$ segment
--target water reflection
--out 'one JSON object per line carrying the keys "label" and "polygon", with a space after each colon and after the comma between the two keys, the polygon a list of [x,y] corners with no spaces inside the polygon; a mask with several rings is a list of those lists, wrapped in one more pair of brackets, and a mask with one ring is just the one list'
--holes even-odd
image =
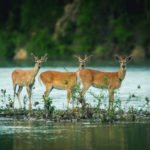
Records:
{"label": "water reflection", "polygon": [[1,149],[5,149],[10,150],[8,149],[21,150],[26,150],[37,149],[35,150],[45,149],[60,150],[58,149],[73,150],[87,150],[108,149],[115,150],[120,149],[118,150],[134,149],[139,150],[144,149],[148,149],[150,145],[149,141],[150,141],[150,123],[133,123],[115,124],[111,125],[107,124],[103,125],[99,124],[72,123],[53,123],[45,121],[19,121],[15,120],[9,121],[2,120],[0,123],[0,145]]}

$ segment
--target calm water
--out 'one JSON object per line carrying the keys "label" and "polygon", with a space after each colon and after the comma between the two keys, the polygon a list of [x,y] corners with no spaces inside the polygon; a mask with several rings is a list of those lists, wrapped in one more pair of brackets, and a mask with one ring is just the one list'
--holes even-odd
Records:
{"label": "calm water", "polygon": [[[135,68],[131,67],[127,69],[127,73],[122,85],[119,90],[116,90],[115,98],[118,99],[118,98],[121,100],[123,109],[124,108],[132,107],[139,108],[143,108],[143,107],[145,103],[145,97],[149,97],[150,99],[150,67],[137,67]],[[6,94],[5,104],[2,104],[1,100],[0,102],[0,106],[4,106],[4,108],[7,102],[9,94],[12,99],[13,95],[13,92],[11,76],[12,71],[17,68],[0,68],[0,89],[6,89],[7,93]],[[37,107],[43,108],[43,103],[42,96],[45,90],[45,89],[44,85],[40,85],[37,78],[41,72],[48,70],[67,71],[75,71],[78,69],[76,68],[50,68],[46,67],[48,68],[41,68],[36,78],[35,86],[35,89],[33,89],[32,99],[32,103],[33,105],[36,100],[40,103]],[[56,108],[57,109],[66,109],[67,102],[66,98],[66,94],[67,94],[66,90],[59,90],[55,89],[50,93],[51,97],[53,100],[53,104]],[[87,92],[85,96],[88,103],[89,103],[93,106],[96,105],[96,101],[95,103],[93,96],[89,93],[91,92],[97,95],[101,94],[101,92],[104,96],[104,98],[102,101],[102,108],[108,105],[108,91],[106,90],[102,90],[91,87]],[[94,69],[110,72],[113,71],[118,71],[119,67],[95,67]],[[23,101],[24,96],[27,95],[25,88],[24,88],[21,94],[21,98]],[[15,108],[19,108],[18,102],[16,98],[15,104]],[[133,93],[135,97],[129,98]],[[1,95],[0,100],[3,99],[2,94],[0,93]],[[25,69],[33,69],[31,68],[22,68]],[[140,85],[141,88],[136,88]],[[70,103],[70,108],[72,107]]]}
{"label": "calm water", "polygon": [[44,149],[55,150],[98,150],[130,150],[150,150],[150,123],[126,123],[110,124],[112,125],[107,124],[103,125],[104,124],[77,123],[54,123],[42,121],[30,121],[4,120],[0,120],[0,150],[40,150]]}
{"label": "calm water", "polygon": [[[46,121],[27,121],[8,120],[1,118],[0,121],[0,150],[36,150],[40,150],[44,149],[57,150],[63,149],[68,150],[101,150],[125,150],[129,149],[134,150],[150,150],[150,122],[144,123],[128,123],[104,124],[77,123],[54,123]],[[121,100],[123,108],[127,108],[132,106],[136,108],[143,108],[145,101],[145,97],[150,97],[150,82],[149,78],[150,72],[150,67],[139,67],[134,68],[128,68],[126,76],[121,87],[115,95],[116,100],[118,98]],[[0,107],[5,107],[8,102],[9,95],[12,99],[13,93],[11,75],[12,71],[16,68],[0,68],[0,89],[7,89],[6,97],[5,99],[0,92]],[[51,94],[51,98],[53,99],[53,105],[55,105],[56,109],[66,109],[66,90],[53,90]],[[104,97],[101,108],[108,104],[108,94],[107,89],[103,91],[92,87],[86,92],[86,99],[92,106],[96,105],[93,96],[89,93],[91,92],[97,95],[103,93]],[[42,96],[45,90],[44,86],[40,86],[36,77],[35,88],[33,91],[32,98],[32,105],[36,100],[40,103],[37,107],[43,108]],[[116,67],[94,68],[94,69],[105,71],[116,71],[120,68]],[[46,70],[50,70],[67,71],[63,68],[42,68],[38,74]],[[26,91],[24,88],[21,94],[21,100],[26,95]],[[78,68],[67,68],[68,71],[76,71]],[[15,102],[15,107],[19,108],[17,98]],[[133,94],[136,96],[131,98],[128,97]],[[136,88],[140,85],[141,88]],[[26,69],[32,69],[30,68],[23,68]]]}

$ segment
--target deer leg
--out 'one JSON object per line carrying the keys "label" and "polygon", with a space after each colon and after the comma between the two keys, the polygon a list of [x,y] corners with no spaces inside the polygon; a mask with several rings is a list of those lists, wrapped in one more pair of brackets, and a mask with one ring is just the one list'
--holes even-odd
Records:
{"label": "deer leg", "polygon": [[87,91],[90,86],[83,86],[83,88],[80,94],[81,97],[80,100],[79,100],[83,107],[84,105],[85,107],[85,102],[83,97],[84,97],[85,92]]}
{"label": "deer leg", "polygon": [[49,93],[52,91],[53,87],[51,86],[46,86],[46,90],[43,96],[44,100],[48,100]]}
{"label": "deer leg", "polygon": [[29,102],[29,109],[30,111],[32,107],[31,102],[31,94],[30,87],[28,86],[26,86],[27,94],[28,92]]}
{"label": "deer leg", "polygon": [[14,107],[15,100],[16,90],[16,86],[18,85],[14,84],[13,87],[14,91],[13,100],[13,109]]}
{"label": "deer leg", "polygon": [[115,90],[111,89],[109,91],[109,111],[112,110],[113,106],[114,98],[114,91]]}
{"label": "deer leg", "polygon": [[70,100],[71,90],[69,88],[67,91],[67,109],[69,109],[69,104]]}
{"label": "deer leg", "polygon": [[91,85],[83,85],[83,88],[81,92],[81,96],[84,96],[85,93]]}
{"label": "deer leg", "polygon": [[17,94],[17,96],[20,108],[22,108],[22,105],[20,99],[20,94],[23,88],[23,86],[19,86]]}
{"label": "deer leg", "polygon": [[50,106],[46,104],[48,104],[48,97],[50,92],[52,91],[53,87],[51,86],[46,86],[46,90],[43,96],[44,102],[44,108],[46,109],[50,109],[48,107]]}

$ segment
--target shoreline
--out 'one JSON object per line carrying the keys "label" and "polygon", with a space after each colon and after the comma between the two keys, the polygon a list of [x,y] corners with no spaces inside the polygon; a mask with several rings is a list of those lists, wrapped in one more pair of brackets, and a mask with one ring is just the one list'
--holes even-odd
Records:
{"label": "shoreline", "polygon": [[26,110],[15,109],[5,110],[0,110],[0,119],[4,120],[4,118],[12,120],[23,120],[27,121],[32,120],[37,121],[39,120],[57,122],[72,122],[70,123],[79,122],[90,122],[107,123],[126,122],[126,123],[133,122],[150,122],[150,112],[148,111],[143,111],[141,110],[137,112],[125,112],[121,111],[109,112],[109,113],[105,110],[98,109],[96,108],[92,108],[83,110],[79,108],[77,111],[69,110],[55,110],[51,112],[50,112],[47,110],[30,110],[32,111]]}

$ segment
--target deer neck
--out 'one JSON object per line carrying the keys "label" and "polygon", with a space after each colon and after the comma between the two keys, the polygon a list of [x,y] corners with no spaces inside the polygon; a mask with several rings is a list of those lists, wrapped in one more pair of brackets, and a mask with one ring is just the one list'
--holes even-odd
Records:
{"label": "deer neck", "polygon": [[78,70],[83,70],[84,68],[84,66],[83,68],[81,64],[80,63]]}
{"label": "deer neck", "polygon": [[118,73],[119,80],[121,81],[125,78],[126,72],[126,70],[123,70],[121,66],[120,65],[120,69]]}
{"label": "deer neck", "polygon": [[37,74],[39,70],[38,64],[36,63],[32,71],[32,77],[35,77]]}

